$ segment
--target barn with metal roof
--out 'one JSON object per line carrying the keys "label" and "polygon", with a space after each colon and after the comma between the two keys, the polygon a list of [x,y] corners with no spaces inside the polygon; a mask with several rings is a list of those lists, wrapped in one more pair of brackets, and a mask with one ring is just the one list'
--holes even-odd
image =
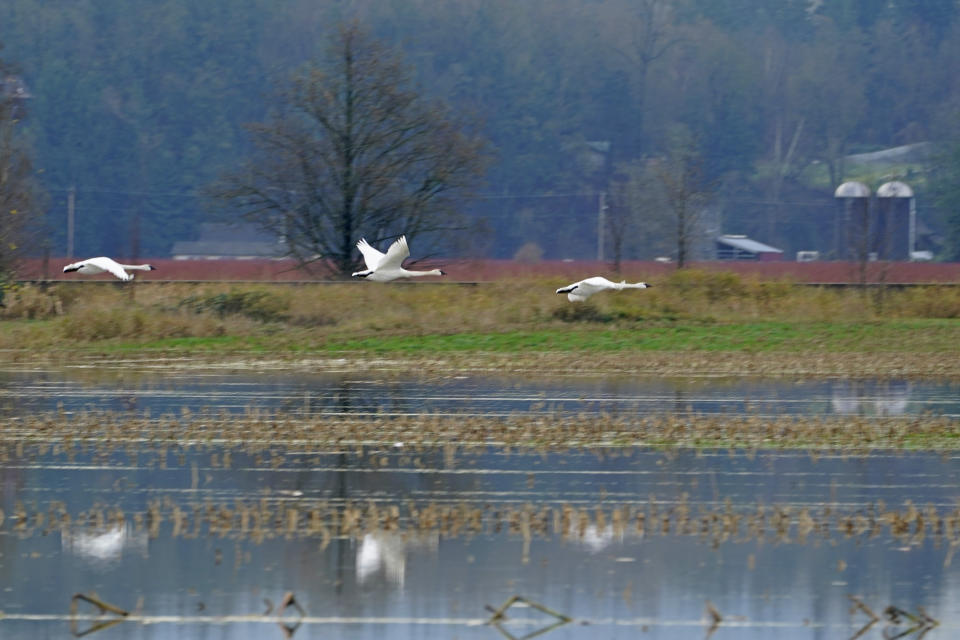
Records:
{"label": "barn with metal roof", "polygon": [[718,260],[748,260],[771,261],[781,260],[783,256],[783,250],[765,244],[742,235],[722,235],[716,238],[716,256]]}

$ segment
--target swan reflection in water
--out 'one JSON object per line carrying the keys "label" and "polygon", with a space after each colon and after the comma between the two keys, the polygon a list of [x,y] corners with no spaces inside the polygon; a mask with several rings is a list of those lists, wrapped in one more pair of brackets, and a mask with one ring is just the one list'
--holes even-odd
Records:
{"label": "swan reflection in water", "polygon": [[424,550],[436,553],[439,545],[439,534],[434,534],[411,536],[393,532],[377,531],[363,535],[359,542],[356,555],[356,572],[358,580],[361,584],[370,582],[382,573],[385,575],[387,582],[402,588],[405,581],[406,560],[408,552],[414,550]]}
{"label": "swan reflection in water", "polygon": [[907,381],[872,382],[868,381],[843,381],[834,385],[831,401],[831,405],[835,413],[843,415],[859,415],[896,416],[905,414],[910,400],[911,392],[911,384]]}
{"label": "swan reflection in water", "polygon": [[144,530],[136,530],[127,523],[117,523],[103,528],[75,530],[68,527],[61,530],[61,538],[63,551],[95,564],[112,564],[118,562],[124,554],[134,552],[146,555],[148,548],[148,532]]}
{"label": "swan reflection in water", "polygon": [[591,553],[596,553],[601,551],[608,547],[616,540],[622,540],[622,536],[616,536],[612,525],[608,524],[601,528],[592,523],[583,528],[582,532],[576,529],[570,532],[569,538],[586,548]]}

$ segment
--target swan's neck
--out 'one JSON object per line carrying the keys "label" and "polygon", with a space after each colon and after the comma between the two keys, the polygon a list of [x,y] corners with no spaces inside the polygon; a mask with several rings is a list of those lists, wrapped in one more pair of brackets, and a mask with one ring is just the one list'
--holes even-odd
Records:
{"label": "swan's neck", "polygon": [[142,265],[135,265],[121,264],[120,267],[126,270],[135,270],[148,271],[152,270],[150,265],[146,264]]}
{"label": "swan's neck", "polygon": [[435,269],[427,271],[410,271],[404,269],[404,275],[408,277],[431,276],[440,276],[445,274],[439,269]]}
{"label": "swan's neck", "polygon": [[647,288],[647,284],[642,282],[638,283],[626,283],[624,280],[617,285],[618,290],[619,289],[631,288],[642,289]]}

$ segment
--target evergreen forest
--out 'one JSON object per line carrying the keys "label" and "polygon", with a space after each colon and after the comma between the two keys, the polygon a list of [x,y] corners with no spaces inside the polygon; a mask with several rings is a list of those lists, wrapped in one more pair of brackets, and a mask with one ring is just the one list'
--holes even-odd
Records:
{"label": "evergreen forest", "polygon": [[947,206],[960,200],[943,176],[958,175],[960,127],[960,3],[956,0],[285,0],[6,0],[0,4],[0,58],[13,68],[30,94],[22,129],[44,194],[44,216],[36,215],[51,256],[67,254],[66,212],[72,200],[76,221],[74,255],[168,256],[175,241],[192,239],[211,213],[203,190],[252,151],[246,124],[264,121],[275,107],[275,96],[298,68],[318,56],[338,24],[354,19],[401,54],[421,92],[474,119],[494,154],[475,198],[462,202],[475,230],[455,244],[457,255],[590,259],[597,254],[598,211],[618,222],[623,258],[650,259],[673,251],[662,206],[644,195],[643,168],[675,144],[677,130],[684,131],[710,189],[710,227],[716,232],[745,234],[786,251],[819,250],[829,256],[837,209],[833,191],[843,180],[860,179],[873,189],[888,180],[904,180],[914,189],[925,240],[939,259],[960,258],[958,219]]}

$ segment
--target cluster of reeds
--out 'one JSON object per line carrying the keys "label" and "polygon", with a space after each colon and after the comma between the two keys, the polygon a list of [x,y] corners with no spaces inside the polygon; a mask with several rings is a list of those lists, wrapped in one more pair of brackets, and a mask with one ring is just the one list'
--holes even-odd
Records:
{"label": "cluster of reeds", "polygon": [[521,540],[558,539],[574,542],[587,540],[601,545],[633,538],[676,536],[694,538],[707,545],[749,542],[784,544],[828,543],[839,541],[889,540],[907,546],[921,546],[929,539],[938,548],[948,549],[947,563],[960,543],[960,507],[940,508],[930,505],[921,508],[908,501],[900,509],[878,502],[856,507],[823,504],[816,507],[759,503],[735,505],[728,499],[722,503],[690,504],[685,494],[679,501],[663,502],[651,496],[648,502],[613,503],[602,501],[590,506],[570,504],[479,504],[463,501],[458,503],[376,502],[361,504],[339,501],[283,500],[238,500],[227,503],[208,501],[179,505],[168,497],[150,501],[144,510],[127,513],[121,507],[98,504],[72,514],[59,500],[30,510],[20,502],[10,514],[0,513],[0,529],[22,538],[58,532],[95,534],[126,528],[156,538],[221,538],[259,542],[272,539],[318,539],[324,547],[337,538],[358,538],[371,533],[386,533],[413,538],[430,534],[450,539],[501,535]]}
{"label": "cluster of reeds", "polygon": [[571,412],[548,408],[506,416],[443,414],[300,414],[251,409],[242,414],[227,411],[171,414],[154,417],[149,414],[90,411],[74,413],[55,412],[8,419],[0,427],[0,461],[50,455],[72,458],[81,455],[105,457],[124,452],[146,464],[170,464],[170,452],[211,451],[223,461],[236,454],[280,456],[291,453],[352,451],[364,456],[389,452],[399,465],[420,453],[440,450],[466,453],[490,449],[559,452],[582,450],[622,453],[644,447],[757,450],[775,448],[809,449],[813,451],[838,450],[853,455],[878,450],[953,450],[960,447],[960,421],[950,417],[921,414],[891,417],[820,415],[769,416],[763,415],[672,413],[649,415],[627,412]]}

